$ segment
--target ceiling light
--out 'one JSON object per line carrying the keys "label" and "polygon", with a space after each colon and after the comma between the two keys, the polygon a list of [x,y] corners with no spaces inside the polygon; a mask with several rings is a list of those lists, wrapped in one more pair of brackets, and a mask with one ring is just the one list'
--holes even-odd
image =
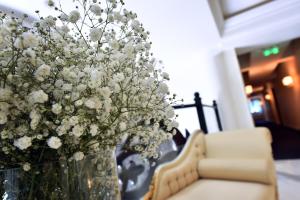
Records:
{"label": "ceiling light", "polygon": [[292,85],[294,81],[292,77],[293,76],[285,76],[284,78],[283,76],[282,83],[284,86],[291,86]]}
{"label": "ceiling light", "polygon": [[250,95],[253,91],[253,86],[251,85],[246,85],[245,87],[245,91],[247,95]]}
{"label": "ceiling light", "polygon": [[265,97],[266,100],[271,100],[271,95],[270,94],[266,94]]}

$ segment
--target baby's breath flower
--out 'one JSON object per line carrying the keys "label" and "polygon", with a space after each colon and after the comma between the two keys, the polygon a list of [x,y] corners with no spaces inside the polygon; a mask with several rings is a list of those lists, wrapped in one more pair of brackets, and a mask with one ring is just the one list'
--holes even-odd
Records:
{"label": "baby's breath flower", "polygon": [[39,91],[34,91],[29,94],[29,100],[30,104],[40,103],[44,103],[44,102],[48,101],[48,95],[42,90],[37,90]]}
{"label": "baby's breath flower", "polygon": [[96,4],[91,5],[91,9],[90,7],[91,13],[92,11],[95,15],[100,16],[102,14],[102,10],[100,6]]}
{"label": "baby's breath flower", "polygon": [[47,140],[47,143],[49,147],[53,149],[57,149],[61,147],[62,143],[61,140],[57,137],[53,136]]}
{"label": "baby's breath flower", "polygon": [[95,42],[99,40],[102,34],[102,33],[101,29],[97,28],[94,28],[90,30],[90,34],[89,34],[91,41]]}
{"label": "baby's breath flower", "polygon": [[48,6],[53,7],[54,5],[54,4],[53,0],[48,0],[47,4],[48,2]]}
{"label": "baby's breath flower", "polygon": [[7,115],[5,113],[0,111],[0,124],[5,124],[7,121]]}
{"label": "baby's breath flower", "polygon": [[23,164],[23,169],[24,171],[28,171],[32,168],[31,167],[30,163],[26,162],[27,163]]}
{"label": "baby's breath flower", "polygon": [[36,79],[40,81],[44,81],[45,78],[49,76],[51,71],[51,67],[48,65],[42,64],[44,65],[42,65],[36,70],[34,74]]}
{"label": "baby's breath flower", "polygon": [[31,137],[26,136],[22,137],[14,141],[14,146],[15,146],[21,150],[24,150],[28,148],[32,145],[32,139],[30,138]]}
{"label": "baby's breath flower", "polygon": [[76,23],[80,18],[80,13],[76,10],[72,10],[74,11],[71,11],[68,18],[69,22],[74,23]]}
{"label": "baby's breath flower", "polygon": [[57,115],[61,113],[62,109],[62,108],[61,104],[57,103],[53,105],[52,104],[52,109],[51,109],[53,113]]}
{"label": "baby's breath flower", "polygon": [[79,152],[74,153],[73,158],[75,159],[73,160],[79,161],[83,159],[84,157],[84,153],[79,151]]}

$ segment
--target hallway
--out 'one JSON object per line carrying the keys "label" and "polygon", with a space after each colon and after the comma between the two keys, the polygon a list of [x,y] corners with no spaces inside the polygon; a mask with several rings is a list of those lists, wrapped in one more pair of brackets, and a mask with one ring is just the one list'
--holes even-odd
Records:
{"label": "hallway", "polygon": [[262,127],[266,127],[270,129],[272,135],[273,141],[272,145],[274,157],[276,160],[281,159],[295,159],[300,158],[300,131],[295,130],[290,128],[279,125],[276,124],[271,122],[262,121],[256,123],[256,126]]}

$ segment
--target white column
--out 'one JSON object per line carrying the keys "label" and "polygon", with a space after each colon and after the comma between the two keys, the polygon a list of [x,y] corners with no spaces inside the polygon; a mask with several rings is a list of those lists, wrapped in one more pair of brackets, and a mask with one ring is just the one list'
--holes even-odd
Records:
{"label": "white column", "polygon": [[235,51],[233,49],[229,49],[220,52],[214,56],[215,64],[213,67],[215,68],[215,76],[214,80],[217,82],[218,90],[217,88],[218,93],[216,98],[219,105],[220,113],[223,124],[224,129],[227,130],[243,128],[250,128],[254,126],[252,117],[250,113],[246,96],[244,90],[244,85],[239,65]]}

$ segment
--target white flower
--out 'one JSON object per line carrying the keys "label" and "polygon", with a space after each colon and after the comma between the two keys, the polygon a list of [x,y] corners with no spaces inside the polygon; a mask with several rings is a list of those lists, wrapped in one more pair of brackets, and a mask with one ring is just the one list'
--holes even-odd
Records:
{"label": "white flower", "polygon": [[177,128],[178,128],[179,125],[178,122],[174,121],[172,121],[171,124],[172,127]]}
{"label": "white flower", "polygon": [[62,109],[62,105],[58,103],[57,103],[53,105],[52,104],[52,109],[51,109],[53,113],[57,115],[61,113]]}
{"label": "white flower", "polygon": [[125,78],[123,73],[118,73],[113,76],[113,80],[116,82],[120,82],[124,80]]}
{"label": "white flower", "polygon": [[92,11],[95,15],[100,16],[102,12],[102,11],[99,5],[95,4],[91,5],[91,9],[90,7],[91,13]]}
{"label": "white flower", "polygon": [[[119,47],[119,42],[116,40],[114,40],[110,42],[110,45],[112,48],[117,50]],[[121,53],[121,55],[122,55],[122,54]]]}
{"label": "white flower", "polygon": [[53,1],[54,0],[48,0],[47,4],[49,4],[47,5],[51,7],[55,5]]}
{"label": "white flower", "polygon": [[124,47],[125,54],[129,57],[130,57],[130,58],[134,56],[134,48],[132,44],[133,43],[129,43],[125,45],[127,46]]}
{"label": "white flower", "polygon": [[64,26],[61,26],[60,30],[64,33],[68,33],[70,30],[68,26],[66,25],[62,25]]}
{"label": "white flower", "polygon": [[126,123],[122,122],[119,124],[120,131],[122,131],[126,130],[127,126]]}
{"label": "white flower", "polygon": [[119,13],[121,12],[115,12],[114,15],[115,20],[118,21],[122,21],[123,20],[123,16]]}
{"label": "white flower", "polygon": [[83,159],[84,157],[84,153],[79,151],[79,152],[74,153],[73,158],[77,161],[79,161]]}
{"label": "white flower", "polygon": [[47,102],[48,100],[48,95],[42,90],[37,90],[39,91],[34,91],[29,94],[29,100],[30,104],[41,103]]}
{"label": "white flower", "polygon": [[171,106],[167,108],[166,111],[166,117],[168,118],[172,118],[176,115],[175,114],[174,110]]}
{"label": "white flower", "polygon": [[59,17],[60,20],[63,21],[67,21],[68,20],[68,16],[66,14],[62,13]]}
{"label": "white flower", "polygon": [[14,146],[15,146],[21,150],[24,150],[28,148],[32,145],[32,140],[31,138],[27,136],[24,136],[14,141]]}
{"label": "white flower", "polygon": [[45,78],[49,76],[51,71],[51,67],[47,65],[44,64],[42,65],[35,71],[34,75],[36,79],[40,81],[44,81],[44,77]]}
{"label": "white flower", "polygon": [[71,133],[73,133],[71,134],[78,138],[79,137],[84,133],[84,127],[79,125],[75,125],[77,126],[74,126]]}
{"label": "white flower", "polygon": [[22,49],[23,48],[22,39],[21,38],[17,38],[14,43],[14,47],[19,48],[17,49]]}
{"label": "white flower", "polygon": [[162,75],[163,78],[167,80],[170,80],[169,74],[165,72],[163,72]]}
{"label": "white flower", "polygon": [[106,99],[107,99],[111,96],[112,92],[109,87],[103,87],[99,89],[99,93]]}
{"label": "white flower", "polygon": [[62,89],[64,91],[71,91],[72,89],[72,84],[63,84]]}
{"label": "white flower", "polygon": [[79,84],[76,88],[76,89],[78,92],[82,92],[86,90],[87,86],[83,84]]}
{"label": "white flower", "polygon": [[35,51],[34,51],[30,48],[27,49],[23,51],[23,55],[27,57],[34,58],[36,57]]}
{"label": "white flower", "polygon": [[82,100],[78,100],[75,102],[75,106],[78,107],[82,105],[83,105],[83,101]]}
{"label": "white flower", "polygon": [[4,88],[0,87],[0,100],[3,101],[8,101],[11,97],[13,93],[9,88]]}
{"label": "white flower", "polygon": [[74,11],[71,11],[68,18],[69,22],[74,23],[76,23],[80,18],[80,13],[76,10],[72,10]]}
{"label": "white flower", "polygon": [[53,149],[57,149],[61,147],[62,143],[60,139],[60,138],[53,136],[47,140],[47,143],[49,147]]}
{"label": "white flower", "polygon": [[113,22],[114,20],[114,15],[110,14],[108,16],[108,20],[109,22]]}
{"label": "white flower", "polygon": [[24,32],[21,36],[21,38],[17,38],[15,41],[14,45],[15,47],[20,49],[23,48],[35,47],[38,46],[38,40],[37,36],[29,32]]}
{"label": "white flower", "polygon": [[24,171],[28,171],[32,168],[31,167],[30,163],[26,162],[27,163],[23,164],[23,169]]}
{"label": "white flower", "polygon": [[31,118],[30,126],[32,130],[35,130],[36,129],[38,124],[39,124],[41,118],[41,114],[38,112],[36,111],[38,110],[33,109],[30,113],[30,120]]}
{"label": "white flower", "polygon": [[131,27],[136,30],[139,30],[140,26],[140,22],[137,20],[133,20],[131,24]]}
{"label": "white flower", "polygon": [[79,123],[79,117],[77,116],[73,116],[69,119],[68,124],[69,122],[70,126],[74,126]]}
{"label": "white flower", "polygon": [[169,93],[169,89],[167,85],[168,84],[162,83],[161,82],[158,88],[159,92],[163,94],[168,94]]}
{"label": "white flower", "polygon": [[1,33],[0,34],[0,45],[3,43],[4,39]]}
{"label": "white flower", "polygon": [[100,82],[103,75],[103,73],[96,69],[92,69],[94,70],[91,70],[90,74],[91,76],[91,80],[94,81],[99,81]]}
{"label": "white flower", "polygon": [[6,123],[7,121],[7,115],[3,112],[0,111],[0,123],[1,125]]}
{"label": "white flower", "polygon": [[43,137],[43,135],[39,134],[38,134],[36,138],[39,140],[41,140]]}
{"label": "white flower", "polygon": [[23,46],[26,48],[30,47],[34,47],[38,46],[38,37],[35,35],[29,32],[26,32],[22,34],[23,40]]}
{"label": "white flower", "polygon": [[101,109],[102,105],[102,104],[99,98],[97,97],[92,97],[85,101],[85,103],[84,103],[86,107],[92,109],[97,109],[95,110]]}
{"label": "white flower", "polygon": [[89,34],[91,41],[95,42],[99,40],[102,34],[102,30],[98,28],[94,28],[90,30],[90,34]]}
{"label": "white flower", "polygon": [[90,134],[93,136],[97,135],[98,131],[98,126],[96,124],[92,124],[91,126],[90,124]]}
{"label": "white flower", "polygon": [[51,27],[54,26],[55,26],[56,22],[53,16],[47,16],[44,20],[47,24],[47,25]]}

